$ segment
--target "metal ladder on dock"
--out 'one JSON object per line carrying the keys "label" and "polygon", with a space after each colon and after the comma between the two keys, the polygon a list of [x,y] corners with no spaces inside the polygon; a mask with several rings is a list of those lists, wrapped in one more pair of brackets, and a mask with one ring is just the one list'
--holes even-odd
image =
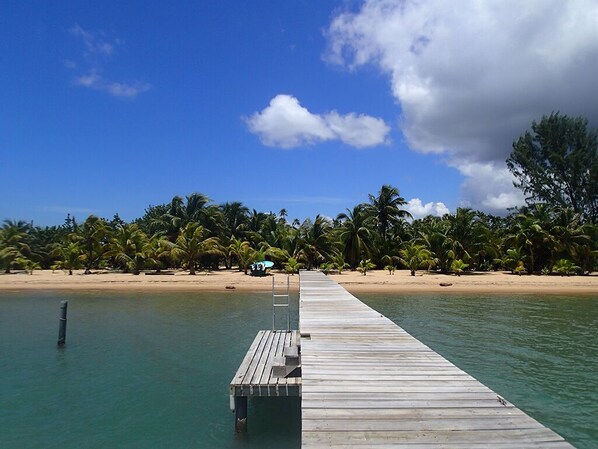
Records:
{"label": "metal ladder on dock", "polygon": [[[288,274],[287,276],[286,289],[286,293],[279,293],[281,289],[281,286],[277,286],[275,282],[275,277],[277,276],[272,276],[272,330],[275,331],[276,329],[276,311],[280,308],[286,308],[287,315],[286,318],[286,330],[290,332],[290,279]],[[282,289],[284,289],[283,285]]]}

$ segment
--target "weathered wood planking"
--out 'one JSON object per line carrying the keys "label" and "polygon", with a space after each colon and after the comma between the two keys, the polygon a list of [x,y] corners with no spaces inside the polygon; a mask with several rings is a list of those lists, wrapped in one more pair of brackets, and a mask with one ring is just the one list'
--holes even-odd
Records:
{"label": "weathered wood planking", "polygon": [[230,384],[230,396],[300,396],[301,378],[278,378],[272,376],[272,368],[275,357],[282,357],[284,348],[298,344],[298,331],[280,331],[260,330],[256,336]]}
{"label": "weathered wood planking", "polygon": [[572,448],[564,439],[500,397],[494,392],[420,342],[387,318],[367,306],[320,272],[304,272],[300,273],[300,317],[302,380],[302,445],[303,449],[370,447],[378,449],[403,447],[411,449],[424,448]]}

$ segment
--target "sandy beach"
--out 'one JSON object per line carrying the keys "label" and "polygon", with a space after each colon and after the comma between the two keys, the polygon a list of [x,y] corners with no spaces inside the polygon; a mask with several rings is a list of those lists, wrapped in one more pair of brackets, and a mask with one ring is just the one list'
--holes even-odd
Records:
{"label": "sandy beach", "polygon": [[[458,277],[454,275],[444,275],[422,271],[413,276],[406,270],[397,271],[394,275],[389,275],[387,271],[378,270],[369,272],[365,277],[358,272],[344,271],[341,275],[331,274],[331,278],[353,293],[367,292],[396,293],[436,292],[441,293],[532,293],[553,294],[598,295],[598,275],[565,277],[557,276],[519,276],[504,272],[472,273]],[[0,274],[0,291],[21,290],[123,290],[146,291],[271,291],[272,277],[252,277],[237,271],[224,270],[199,273],[192,277],[186,272],[178,271],[170,275],[135,275],[103,270],[90,275],[84,275],[81,269],[70,276],[64,271],[39,270],[29,274],[22,273]],[[290,276],[292,289],[298,288],[299,275]],[[275,278],[277,283],[286,283],[286,275],[281,274]]]}

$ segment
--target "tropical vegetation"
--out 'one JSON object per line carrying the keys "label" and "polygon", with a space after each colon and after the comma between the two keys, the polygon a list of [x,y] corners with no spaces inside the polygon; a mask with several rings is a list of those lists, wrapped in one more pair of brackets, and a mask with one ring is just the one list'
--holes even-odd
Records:
{"label": "tropical vegetation", "polygon": [[[239,203],[213,204],[209,201],[192,205],[195,194],[182,200],[176,197],[170,205],[150,206],[142,218],[126,223],[116,215],[111,221],[91,215],[81,223],[69,216],[62,226],[39,227],[27,222],[5,220],[0,230],[0,268],[7,274],[15,270],[62,269],[69,273],[81,268],[87,273],[106,268],[134,274],[147,270],[179,268],[194,274],[199,270],[236,269],[247,273],[249,265],[258,260],[272,260],[277,268],[294,274],[301,268],[341,273],[346,269],[366,272],[374,268],[388,270],[391,275],[395,269],[408,269],[412,275],[421,270],[460,275],[469,271],[505,270],[518,274],[585,274],[598,269],[598,226],[570,208],[556,208],[543,203],[524,207],[505,217],[499,217],[464,208],[441,217],[433,216],[413,220],[397,211],[385,225],[381,226],[378,211],[369,204],[360,204],[332,219],[321,216],[299,222],[289,222],[284,215],[251,211]],[[201,213],[191,211],[199,205]]]}
{"label": "tropical vegetation", "polygon": [[111,220],[91,215],[81,223],[69,215],[61,226],[40,227],[25,221],[5,220],[0,228],[0,269],[8,274],[14,270],[61,269],[70,273],[82,267],[87,274],[105,268],[136,274],[144,270],[183,269],[194,275],[199,270],[237,269],[246,273],[251,263],[265,259],[273,261],[276,268],[294,274],[301,268],[341,273],[346,269],[358,270],[365,275],[372,269],[408,269],[413,276],[419,270],[460,275],[472,271],[506,270],[516,274],[587,274],[598,269],[598,141],[595,131],[587,130],[587,120],[554,114],[545,117],[513,143],[513,151],[507,162],[516,179],[515,184],[528,195],[527,204],[502,217],[467,208],[458,208],[454,213],[413,219],[406,208],[407,203],[396,186],[384,185],[364,203],[357,204],[332,218],[319,215],[311,219],[289,221],[286,208],[277,213],[256,211],[239,202],[213,203],[205,194],[193,193],[185,197],[176,196],[168,203],[148,206],[143,216],[127,223],[116,214]]}

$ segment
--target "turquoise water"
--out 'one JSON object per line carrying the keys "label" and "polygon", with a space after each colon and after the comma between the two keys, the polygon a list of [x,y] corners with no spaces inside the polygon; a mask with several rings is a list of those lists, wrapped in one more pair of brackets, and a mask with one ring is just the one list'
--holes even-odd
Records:
{"label": "turquoise water", "polygon": [[[157,294],[137,293],[22,293],[0,294],[0,448],[140,448],[157,447],[180,448],[298,448],[300,444],[300,402],[296,398],[251,400],[249,408],[249,434],[239,438],[234,433],[234,417],[229,410],[228,384],[258,330],[271,328],[270,292],[247,294],[238,292]],[[598,298],[537,297],[533,296],[393,296],[359,295],[365,302],[388,316],[417,337],[580,448],[598,447],[598,336]],[[61,299],[69,299],[69,316],[66,349],[56,349],[59,305]]]}
{"label": "turquoise water", "polygon": [[[234,431],[234,416],[229,409],[228,385],[257,331],[271,327],[271,296],[267,294],[241,294],[232,292],[219,294],[25,294],[0,295],[0,449],[47,448],[296,448],[300,446],[300,403],[299,398],[254,400],[249,403],[249,435],[238,439]],[[66,349],[56,349],[60,299],[69,299]]]}
{"label": "turquoise water", "polygon": [[362,300],[394,321],[413,335],[542,423],[559,433],[578,448],[598,448],[598,297],[575,297],[516,295],[505,296],[493,295],[474,296],[442,295],[395,296],[359,295]]}

